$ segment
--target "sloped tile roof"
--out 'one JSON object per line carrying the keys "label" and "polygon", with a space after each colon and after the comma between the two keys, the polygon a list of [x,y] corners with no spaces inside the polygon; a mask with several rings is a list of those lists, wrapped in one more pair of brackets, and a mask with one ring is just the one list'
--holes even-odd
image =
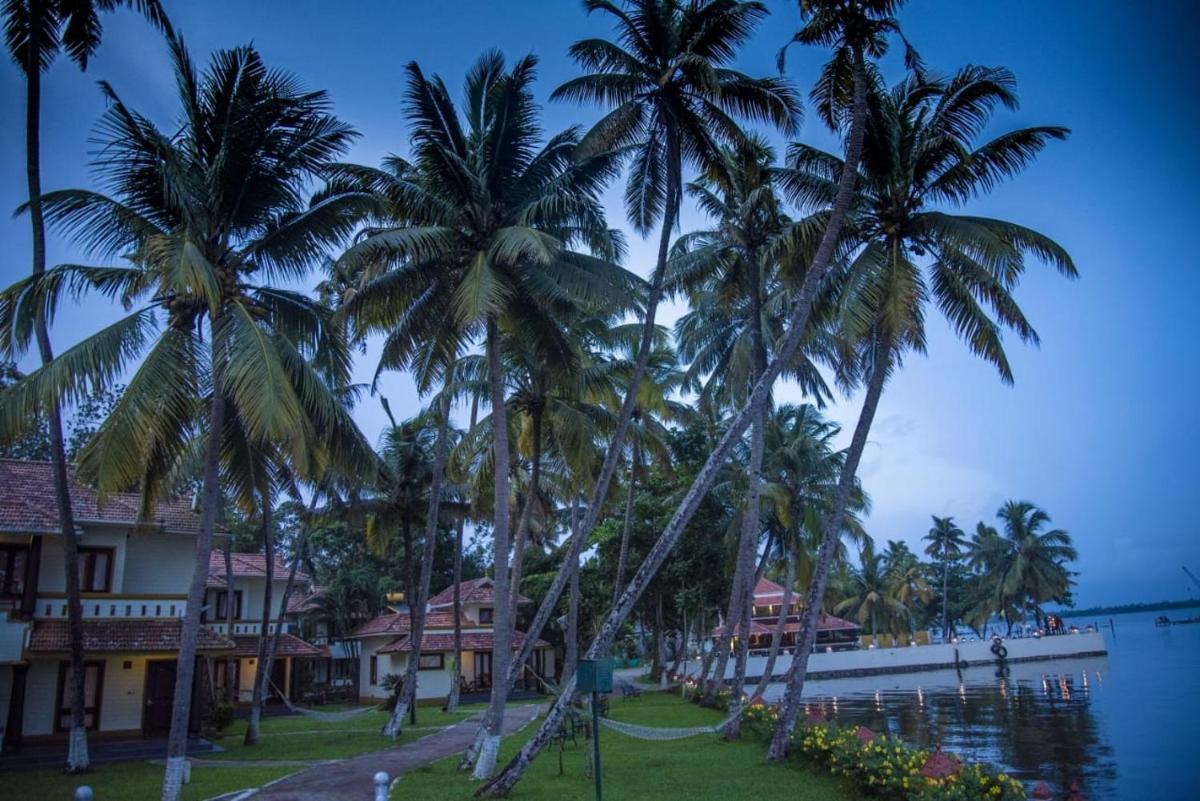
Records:
{"label": "sloped tile roof", "polygon": [[[89,652],[174,652],[179,650],[182,620],[84,620],[84,651]],[[67,620],[36,620],[30,638],[29,651],[34,652],[65,652],[69,650],[69,634]],[[234,648],[234,643],[201,625],[198,637],[198,648],[203,651],[226,651]]]}
{"label": "sloped tile roof", "polygon": [[316,610],[320,608],[318,601],[323,595],[325,591],[324,588],[312,588],[309,592],[303,593],[298,593],[294,592],[288,599],[287,614],[301,614],[307,612]]}
{"label": "sloped tile roof", "polygon": [[[3,458],[0,462],[0,485],[4,490],[0,495],[0,530],[17,531],[24,533],[58,533],[60,529],[54,497],[52,466],[48,461],[23,460]],[[73,468],[68,467],[69,488],[76,524],[100,524],[132,526],[138,523],[140,496],[136,493],[110,493],[102,504],[96,491],[76,481]],[[171,533],[195,534],[199,530],[200,515],[193,511],[190,498],[179,498],[157,503],[151,519],[143,522],[149,527]]]}
{"label": "sloped tile roof", "polygon": [[[465,604],[493,604],[495,600],[493,581],[490,577],[481,577],[460,583],[460,603]],[[453,584],[429,599],[429,607],[434,608],[449,607],[453,605]],[[524,596],[518,595],[518,604],[529,604],[533,602]]]}
{"label": "sloped tile roof", "polygon": [[[818,616],[817,631],[838,630],[856,630],[861,628],[858,624],[826,613],[822,613]],[[751,621],[750,632],[752,636],[772,635],[777,622],[777,618],[766,618],[760,617]],[[784,627],[784,633],[798,633],[800,626],[800,622],[785,622]],[[712,630],[712,636],[718,637],[723,627],[719,626]],[[740,622],[734,629],[734,635],[740,634]]]}
{"label": "sloped tile roof", "polygon": [[[312,645],[293,635],[280,633],[276,650],[276,657],[329,657],[328,649]],[[235,655],[239,657],[257,657],[259,635],[235,635],[234,640],[236,644]]]}
{"label": "sloped tile roof", "polygon": [[[231,564],[234,577],[265,577],[267,564],[265,555],[252,553],[231,553]],[[207,587],[225,587],[226,568],[223,551],[214,550],[210,555]],[[273,580],[285,582],[291,569],[277,553],[273,561]],[[299,570],[295,576],[298,583],[307,584],[310,578]]]}
{"label": "sloped tile roof", "polygon": [[[422,636],[421,651],[425,653],[438,652],[452,652],[454,648],[453,633],[431,632]],[[493,632],[462,632],[462,649],[468,651],[491,651],[494,647],[494,639]],[[397,638],[378,650],[379,654],[404,653],[410,652],[412,644],[409,636],[406,634]],[[514,650],[521,647],[527,635],[521,632],[514,632],[513,645]],[[549,647],[549,643],[537,638],[534,645],[538,648]]]}
{"label": "sloped tile roof", "polygon": [[[355,638],[393,634],[394,635],[407,634],[410,629],[410,618],[407,612],[382,615],[365,622],[352,631],[348,637]],[[426,628],[430,630],[443,629],[453,629],[454,621],[452,612],[440,611],[431,611],[426,614]],[[478,628],[479,624],[463,618],[460,622],[463,629]]]}

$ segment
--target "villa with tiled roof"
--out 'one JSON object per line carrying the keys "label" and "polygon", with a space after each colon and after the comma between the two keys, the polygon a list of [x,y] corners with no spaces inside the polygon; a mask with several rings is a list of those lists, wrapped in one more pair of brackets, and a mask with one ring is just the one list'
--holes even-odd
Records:
{"label": "villa with tiled roof", "polygon": [[[181,626],[194,565],[199,518],[188,497],[157,504],[145,520],[139,519],[140,499],[136,494],[114,493],[103,498],[71,476],[69,489],[79,538],[79,564],[84,625],[86,726],[101,734],[161,735],[169,727]],[[5,750],[16,749],[24,739],[63,737],[70,713],[62,699],[69,654],[64,558],[49,462],[0,459],[0,725]],[[200,630],[197,691],[209,682],[203,666],[234,651],[237,643],[214,629]],[[210,695],[198,692],[192,725],[199,726]]]}
{"label": "villa with tiled roof", "polygon": [[[788,610],[783,610],[784,587],[766,578],[760,578],[756,584],[753,595],[752,615],[749,634],[749,647],[752,652],[769,649],[781,615],[786,617],[780,644],[785,653],[796,645],[795,640],[800,628],[804,597],[801,592],[793,591]],[[816,644],[822,650],[838,650],[856,647],[860,625],[822,612],[818,617]],[[719,626],[713,629],[711,636],[716,639],[723,627]],[[738,623],[734,628],[734,637],[741,637],[741,627]]]}
{"label": "villa with tiled roof", "polygon": [[[413,649],[410,613],[405,609],[378,616],[361,624],[348,636],[360,644],[359,693],[365,703],[388,697],[385,681],[388,675],[403,676]],[[491,687],[494,638],[493,615],[495,598],[492,579],[485,577],[463,582],[459,585],[462,677],[464,690],[483,690]],[[420,646],[417,695],[418,701],[439,702],[449,694],[454,652],[453,585],[434,595],[428,603],[425,628]],[[526,684],[536,688],[540,678],[553,677],[555,672],[554,653],[549,643],[538,639],[526,670]],[[523,643],[526,634],[516,631],[513,640],[514,650]],[[517,603],[533,603],[521,595]]]}

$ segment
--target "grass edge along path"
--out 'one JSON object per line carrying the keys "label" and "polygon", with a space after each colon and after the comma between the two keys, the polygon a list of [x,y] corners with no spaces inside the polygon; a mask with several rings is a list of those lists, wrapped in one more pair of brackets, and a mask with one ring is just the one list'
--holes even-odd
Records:
{"label": "grass edge along path", "polygon": [[[602,775],[605,801],[680,798],[690,801],[728,801],[750,797],[757,801],[853,801],[857,798],[846,781],[818,768],[810,768],[791,761],[782,765],[767,764],[763,744],[753,739],[726,743],[715,733],[671,741],[649,741],[634,739],[605,728],[601,733]],[[555,745],[544,751],[510,796],[516,801],[589,801],[594,798],[594,782],[584,771],[585,755],[592,746],[580,737],[577,745],[568,743],[562,753],[564,774],[559,776],[559,750]],[[612,718],[648,726],[667,728],[715,724],[725,717],[720,711],[698,707],[671,694],[646,692],[640,699],[613,700],[609,709]],[[468,801],[479,785],[457,769],[457,758],[446,758],[409,771],[395,781],[391,801]],[[504,764],[535,730],[528,728],[503,741],[498,764]]]}

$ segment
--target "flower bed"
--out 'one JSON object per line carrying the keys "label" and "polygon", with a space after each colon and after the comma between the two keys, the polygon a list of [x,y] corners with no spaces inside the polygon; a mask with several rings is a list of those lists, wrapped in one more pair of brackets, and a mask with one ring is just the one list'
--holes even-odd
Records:
{"label": "flower bed", "polygon": [[[976,801],[980,799],[999,801],[1022,801],[1028,796],[1021,782],[983,764],[962,765],[954,756],[910,747],[897,737],[872,732],[866,728],[813,719],[799,723],[792,737],[791,757],[811,765],[821,766],[852,781],[866,796],[909,801]],[[755,703],[745,709],[742,728],[745,734],[768,740],[774,733],[778,718],[776,707]]]}

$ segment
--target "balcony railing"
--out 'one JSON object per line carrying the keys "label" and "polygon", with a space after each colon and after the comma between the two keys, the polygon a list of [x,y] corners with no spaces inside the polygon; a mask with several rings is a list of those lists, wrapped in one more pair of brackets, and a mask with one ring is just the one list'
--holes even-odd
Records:
{"label": "balcony railing", "polygon": [[[258,635],[261,629],[261,621],[234,621],[233,635]],[[226,623],[209,620],[204,624],[217,634],[226,634],[228,627]],[[288,634],[296,633],[297,626],[289,622],[285,622],[280,632]],[[271,623],[268,628],[268,633],[275,633],[277,624]]]}
{"label": "balcony railing", "polygon": [[[81,600],[84,619],[181,618],[186,610],[186,595],[157,594],[153,595],[133,594],[83,593]],[[65,594],[47,594],[38,596],[34,617],[45,619],[65,619],[67,615],[67,602]]]}

